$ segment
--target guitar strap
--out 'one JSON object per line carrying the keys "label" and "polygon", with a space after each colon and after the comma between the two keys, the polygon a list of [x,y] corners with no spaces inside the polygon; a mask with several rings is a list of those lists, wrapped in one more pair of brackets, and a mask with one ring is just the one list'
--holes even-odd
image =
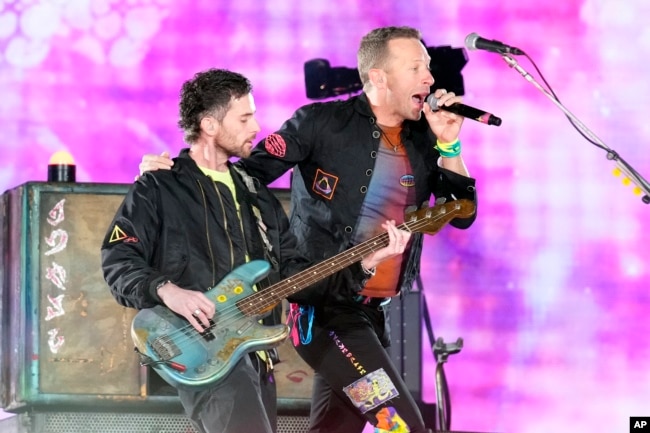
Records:
{"label": "guitar strap", "polygon": [[[310,343],[312,339],[312,330],[314,314],[314,306],[300,306],[296,304],[290,304],[290,310],[287,315],[287,325],[293,321],[298,325],[297,327],[291,326],[292,330],[291,337],[295,347],[298,343],[306,345]],[[255,180],[241,169],[233,165],[236,172],[240,175],[249,191],[254,202],[252,206],[264,244],[268,246],[267,252],[271,257],[271,262],[276,270],[278,266],[278,262],[271,253],[272,246],[268,241],[266,234],[266,227],[261,219],[261,215],[257,203],[257,191],[255,188]],[[280,362],[279,355],[276,347],[261,357],[269,364],[270,361]],[[307,321],[305,325],[306,329],[303,329],[303,318]],[[269,367],[273,368],[272,362]],[[300,331],[296,330],[300,327]]]}
{"label": "guitar strap", "polygon": [[256,220],[256,224],[264,247],[264,254],[266,258],[271,264],[273,268],[276,272],[279,272],[279,262],[273,252],[273,247],[268,238],[266,226],[263,221],[257,200],[257,190],[255,186],[255,180],[243,170],[236,165],[232,165],[233,170],[238,173],[249,192],[250,202],[250,206]]}
{"label": "guitar strap", "polygon": [[[266,227],[263,221],[257,198],[257,190],[255,186],[255,180],[243,170],[235,165],[230,165],[233,169],[241,178],[249,193],[246,200],[248,203],[256,220],[256,224],[264,247],[264,255],[275,271],[279,273],[279,262],[273,252],[273,247],[267,236]],[[266,374],[272,374],[274,367],[274,363],[280,362],[279,354],[276,347],[271,349],[256,351],[256,355],[263,361],[266,367]],[[260,321],[265,324],[272,325],[280,323],[281,309],[281,303],[273,310],[270,315]]]}

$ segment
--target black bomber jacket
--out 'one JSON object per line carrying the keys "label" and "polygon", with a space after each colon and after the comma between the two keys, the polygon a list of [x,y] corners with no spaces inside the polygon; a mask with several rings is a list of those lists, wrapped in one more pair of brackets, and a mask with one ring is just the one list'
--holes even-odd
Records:
{"label": "black bomber jacket", "polygon": [[[145,173],[130,188],[108,229],[101,248],[101,256],[103,273],[113,295],[119,304],[137,309],[150,308],[162,302],[155,292],[158,285],[168,280],[185,289],[205,291],[215,286],[234,268],[244,263],[246,258],[267,260],[272,266],[267,278],[258,284],[263,287],[276,282],[310,266],[311,262],[296,249],[296,238],[289,230],[289,224],[282,205],[269,189],[230,164],[230,170],[235,183],[241,214],[240,224],[231,196],[224,185],[220,186],[202,173],[185,148],[175,160],[172,169]],[[333,285],[350,288],[354,292],[361,290],[366,278],[359,264],[355,263],[333,275],[322,279],[292,297],[294,302],[304,302],[304,296],[320,297]],[[266,237],[272,246],[270,253],[265,246],[253,208],[259,209]]]}
{"label": "black bomber jacket", "polygon": [[[309,104],[299,109],[276,133],[269,136],[256,147],[250,157],[243,162],[248,172],[267,185],[292,168],[290,226],[298,241],[298,248],[312,260],[320,261],[348,248],[358,220],[365,194],[372,177],[381,135],[365,94],[344,100]],[[436,139],[423,116],[419,121],[404,121],[402,137],[413,171],[417,203],[427,206],[433,196],[438,202],[459,199],[467,199],[476,203],[475,179],[459,175],[438,166],[439,153],[434,147]],[[422,243],[422,234],[413,234],[413,241],[401,274],[401,290],[409,290],[418,274]],[[477,217],[475,212],[471,217],[453,219],[449,225],[463,229],[469,227]],[[317,185],[325,174],[328,181],[327,195]]]}

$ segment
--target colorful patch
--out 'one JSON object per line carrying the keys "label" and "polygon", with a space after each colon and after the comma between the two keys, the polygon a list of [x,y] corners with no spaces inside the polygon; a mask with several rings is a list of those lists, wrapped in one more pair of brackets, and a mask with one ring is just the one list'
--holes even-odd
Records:
{"label": "colorful patch", "polygon": [[407,424],[398,414],[394,407],[384,407],[376,414],[377,422],[373,433],[382,433],[386,432],[399,433],[406,433],[411,432]]}
{"label": "colorful patch", "polygon": [[359,409],[362,414],[374,408],[399,395],[399,393],[392,382],[390,378],[382,368],[372,372],[342,389],[350,399],[353,404]]}
{"label": "colorful patch", "polygon": [[400,185],[406,187],[411,187],[415,186],[414,176],[409,174],[407,174],[400,177]]}
{"label": "colorful patch", "polygon": [[265,148],[268,153],[274,156],[279,157],[284,157],[286,154],[286,143],[283,138],[283,137],[278,134],[270,134],[265,140]]}
{"label": "colorful patch", "polygon": [[129,236],[116,224],[113,229],[108,243],[112,243],[120,241],[135,243],[138,243],[138,238]]}
{"label": "colorful patch", "polygon": [[324,172],[322,170],[318,169],[312,186],[312,190],[316,193],[324,197],[329,200],[333,199],[332,198],[338,182],[338,177]]}

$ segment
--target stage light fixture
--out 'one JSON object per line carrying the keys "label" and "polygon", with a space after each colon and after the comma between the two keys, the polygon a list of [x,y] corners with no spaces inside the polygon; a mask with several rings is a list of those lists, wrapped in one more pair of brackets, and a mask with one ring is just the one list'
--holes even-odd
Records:
{"label": "stage light fixture", "polygon": [[460,96],[464,95],[464,81],[461,71],[468,61],[467,53],[465,48],[453,48],[450,46],[440,46],[438,47],[427,47],[427,52],[431,58],[430,65],[430,69],[434,79],[434,83],[431,87],[431,94],[437,89],[443,88]]}
{"label": "stage light fixture", "polygon": [[307,97],[310,99],[323,99],[345,94],[352,94],[361,90],[362,86],[357,68],[335,67],[331,67],[329,61],[325,59],[313,59],[305,62],[304,67],[305,80]]}

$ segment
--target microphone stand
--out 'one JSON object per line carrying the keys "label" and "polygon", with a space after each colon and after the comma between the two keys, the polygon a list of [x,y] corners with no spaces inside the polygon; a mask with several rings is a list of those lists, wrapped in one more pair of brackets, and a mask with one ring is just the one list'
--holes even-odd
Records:
{"label": "microphone stand", "polygon": [[615,151],[610,148],[599,138],[583,124],[580,120],[561,104],[555,96],[542,86],[510,56],[502,53],[502,57],[509,66],[521,74],[526,80],[532,84],[545,95],[564,113],[578,130],[589,140],[606,151],[606,158],[615,162],[620,170],[629,179],[641,190],[646,194],[642,198],[643,203],[650,204],[650,184],[631,166]]}

